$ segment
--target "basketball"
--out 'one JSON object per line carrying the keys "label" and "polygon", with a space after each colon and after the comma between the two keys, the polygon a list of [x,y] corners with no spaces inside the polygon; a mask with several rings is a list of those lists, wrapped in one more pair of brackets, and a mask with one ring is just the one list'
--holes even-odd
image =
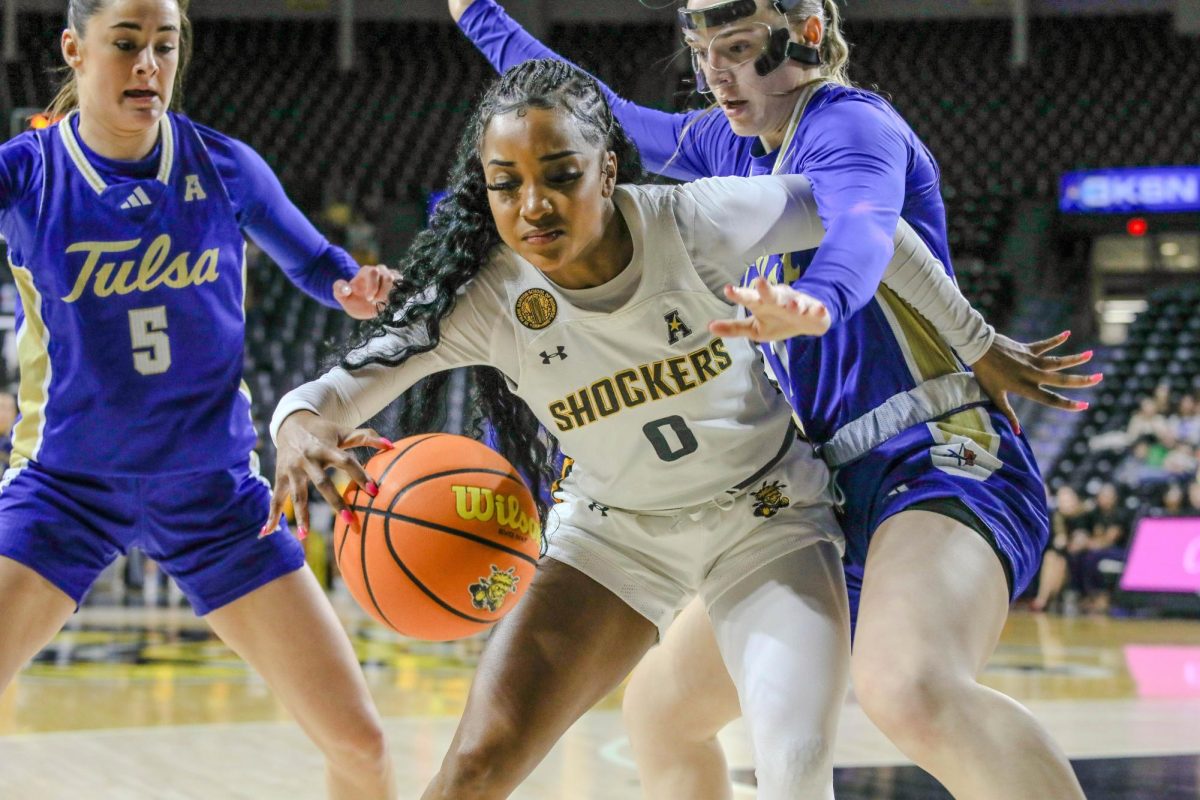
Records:
{"label": "basketball", "polygon": [[334,538],[335,556],[347,587],[359,605],[373,617],[403,635],[433,641],[460,639],[486,630],[511,610],[533,580],[540,551],[541,533],[537,507],[527,485],[506,459],[481,443],[459,435],[428,434],[401,439],[392,449],[378,453],[364,467],[380,491],[374,498],[352,483],[343,496],[357,518],[358,529],[338,518]]}

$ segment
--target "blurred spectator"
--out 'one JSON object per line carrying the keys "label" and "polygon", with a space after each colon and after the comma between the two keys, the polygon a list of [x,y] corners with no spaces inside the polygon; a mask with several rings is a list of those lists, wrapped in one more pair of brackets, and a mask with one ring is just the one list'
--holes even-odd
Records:
{"label": "blurred spectator", "polygon": [[1138,410],[1131,415],[1126,431],[1126,443],[1134,443],[1146,437],[1157,440],[1166,428],[1166,419],[1160,411],[1154,398],[1146,397],[1141,400]]}
{"label": "blurred spectator", "polygon": [[1162,498],[1161,504],[1154,510],[1158,513],[1167,516],[1187,514],[1187,510],[1184,503],[1185,495],[1179,483],[1171,483],[1168,486]]}
{"label": "blurred spectator", "polygon": [[[1158,443],[1162,453],[1161,467],[1171,476],[1190,476],[1196,473],[1197,465],[1194,447],[1188,443],[1180,442],[1174,431],[1165,428]],[[1151,452],[1156,449],[1152,445]]]}
{"label": "blurred spectator", "polygon": [[1101,562],[1118,562],[1124,564],[1131,527],[1131,514],[1122,506],[1116,485],[1106,482],[1100,488],[1095,499],[1095,507],[1090,516],[1090,533],[1080,543],[1072,564],[1076,573],[1075,580],[1083,596],[1084,610],[1102,613],[1107,612],[1109,595],[1106,571],[1101,570]]}
{"label": "blurred spectator", "polygon": [[1200,445],[1200,414],[1197,410],[1197,402],[1194,394],[1186,394],[1181,397],[1176,414],[1168,420],[1168,427],[1180,441],[1195,446]]}
{"label": "blurred spectator", "polygon": [[1183,507],[1184,513],[1190,516],[1200,516],[1200,480],[1193,480],[1187,485]]}
{"label": "blurred spectator", "polygon": [[1148,436],[1138,440],[1120,465],[1114,472],[1114,479],[1123,485],[1134,488],[1147,484],[1166,482],[1169,475],[1162,465],[1167,452],[1158,441]]}
{"label": "blurred spectator", "polygon": [[1170,399],[1171,385],[1168,381],[1164,380],[1156,385],[1152,397],[1154,403],[1155,411],[1159,414],[1164,416],[1170,413]]}
{"label": "blurred spectator", "polygon": [[1067,583],[1070,561],[1074,553],[1081,552],[1090,532],[1091,519],[1076,490],[1069,486],[1061,486],[1056,493],[1053,512],[1051,516],[1051,538],[1044,556],[1040,572],[1037,595],[1031,605],[1032,610],[1036,612],[1045,611],[1052,602],[1058,599]]}

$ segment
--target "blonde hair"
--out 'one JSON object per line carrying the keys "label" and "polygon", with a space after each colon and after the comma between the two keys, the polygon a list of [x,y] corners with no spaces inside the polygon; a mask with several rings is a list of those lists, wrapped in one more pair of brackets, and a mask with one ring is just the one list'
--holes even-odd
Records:
{"label": "blonde hair", "polygon": [[816,17],[822,20],[824,32],[820,47],[822,80],[846,86],[853,85],[848,74],[850,47],[841,29],[841,13],[836,0],[803,0],[786,16],[791,24],[799,24],[811,17]]}
{"label": "blonde hair", "polygon": [[[171,109],[178,111],[182,107],[183,83],[192,52],[192,26],[187,14],[190,0],[175,0],[180,13],[180,42],[177,69],[173,89]],[[79,107],[78,83],[73,69],[67,65],[59,70],[64,73],[57,94],[44,113],[51,119],[57,119],[65,116]],[[104,9],[111,0],[68,0],[67,26],[81,38],[85,37],[87,24],[95,14]]]}

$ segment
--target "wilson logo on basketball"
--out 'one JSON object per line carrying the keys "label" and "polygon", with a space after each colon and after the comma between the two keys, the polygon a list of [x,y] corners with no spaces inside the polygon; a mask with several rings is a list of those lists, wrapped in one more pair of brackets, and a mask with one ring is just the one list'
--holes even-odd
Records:
{"label": "wilson logo on basketball", "polygon": [[475,486],[453,485],[451,488],[455,496],[455,509],[458,516],[465,521],[477,520],[481,522],[488,522],[494,519],[500,527],[522,534],[522,538],[530,538],[540,542],[541,530],[539,521],[522,511],[519,497],[495,493],[490,489]]}

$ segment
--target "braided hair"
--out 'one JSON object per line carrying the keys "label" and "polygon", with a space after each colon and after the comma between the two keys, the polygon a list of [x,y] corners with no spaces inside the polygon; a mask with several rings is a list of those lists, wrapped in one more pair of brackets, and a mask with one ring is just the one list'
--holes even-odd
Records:
{"label": "braided hair", "polygon": [[[458,295],[489,262],[491,252],[502,242],[490,210],[480,151],[484,136],[493,117],[532,108],[561,110],[574,118],[584,139],[617,155],[619,183],[637,182],[645,177],[637,148],[615,119],[596,79],[569,64],[551,59],[530,60],[508,70],[488,88],[466,126],[457,149],[446,197],[439,203],[427,229],[419,233],[398,267],[402,277],[395,283],[386,306],[376,318],[361,325],[349,352],[341,361],[344,369],[353,370],[372,364],[394,366],[439,346],[440,324],[453,310]],[[492,367],[472,367],[469,431],[480,439],[486,424],[494,431],[499,450],[529,482],[544,522],[548,507],[544,498],[555,479],[554,464],[558,451],[557,441],[539,422],[527,405],[513,394],[503,373]],[[409,417],[420,429],[428,429],[436,420],[449,373],[443,372],[424,382],[424,391],[410,403]]]}

